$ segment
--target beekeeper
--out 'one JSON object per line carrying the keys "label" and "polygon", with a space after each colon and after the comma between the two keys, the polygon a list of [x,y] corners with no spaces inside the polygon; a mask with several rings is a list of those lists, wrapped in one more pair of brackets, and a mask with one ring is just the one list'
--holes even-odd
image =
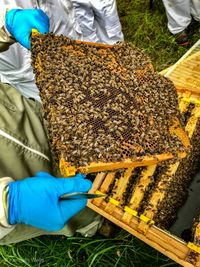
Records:
{"label": "beekeeper", "polygon": [[[38,90],[35,84],[34,78],[30,62],[30,51],[26,48],[30,48],[30,43],[29,38],[32,28],[37,28],[42,34],[48,30],[58,35],[62,34],[71,38],[94,42],[99,42],[112,44],[123,40],[123,36],[116,8],[116,4],[114,0],[71,0],[49,0],[45,1],[39,0],[30,1],[16,0],[1,0],[0,4],[1,20],[0,24],[1,32],[1,39],[12,44],[16,39],[18,43],[11,45],[9,50],[0,55],[0,77],[1,81],[11,84],[24,95],[39,100]],[[50,20],[50,26],[46,19],[46,14]]]}
{"label": "beekeeper", "polygon": [[70,236],[77,232],[87,235],[93,235],[99,226],[101,220],[100,216],[86,208],[86,200],[59,200],[60,194],[78,191],[87,192],[91,187],[91,182],[79,174],[74,178],[59,178],[59,173],[52,169],[50,151],[40,107],[38,90],[35,84],[34,77],[30,62],[30,35],[33,27],[42,33],[51,31],[57,34],[63,34],[72,38],[95,42],[100,42],[112,44],[123,39],[115,1],[111,0],[103,1],[99,0],[81,1],[56,0],[40,1],[1,0],[0,5],[0,133],[0,213],[0,244],[8,244],[13,243],[44,234],[55,233]]}
{"label": "beekeeper", "polygon": [[163,0],[163,3],[165,7],[168,20],[168,27],[170,32],[176,36],[177,42],[184,44],[184,42],[188,42],[188,39],[187,32],[185,31],[192,21],[192,18],[197,21],[200,21],[200,1],[198,0]]}

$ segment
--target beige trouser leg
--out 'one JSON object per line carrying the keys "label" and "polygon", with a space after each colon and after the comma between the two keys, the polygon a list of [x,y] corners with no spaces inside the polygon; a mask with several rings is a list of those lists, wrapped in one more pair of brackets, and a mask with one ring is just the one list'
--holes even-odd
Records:
{"label": "beige trouser leg", "polygon": [[[24,97],[15,89],[8,85],[0,83],[0,130],[5,132],[27,146],[44,154],[50,158],[50,155],[48,141],[41,113],[40,104],[37,102]],[[50,161],[25,149],[18,144],[0,135],[0,177],[11,177],[16,180],[22,179],[27,177],[34,176],[36,172],[41,171],[49,172],[53,174]],[[95,233],[101,222],[101,216],[87,208],[68,222],[62,230],[56,233],[46,232],[30,226],[24,225],[17,225],[13,231],[12,231],[0,240],[0,244],[8,244],[17,242],[46,234],[60,234],[68,236],[72,236],[75,232],[79,232],[84,235],[91,236]]]}

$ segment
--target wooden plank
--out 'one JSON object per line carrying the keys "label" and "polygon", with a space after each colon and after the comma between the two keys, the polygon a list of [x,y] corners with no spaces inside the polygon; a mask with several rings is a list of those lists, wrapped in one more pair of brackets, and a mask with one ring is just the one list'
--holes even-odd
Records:
{"label": "wooden plank", "polygon": [[200,70],[200,51],[195,52],[197,53],[191,54],[195,46],[199,46],[199,43],[196,44],[190,49],[177,63],[168,70],[166,71],[164,75],[170,79],[175,85],[177,89],[179,88],[183,88],[188,89],[191,91],[196,91],[200,90],[200,74],[199,76]]}
{"label": "wooden plank", "polygon": [[179,96],[179,108],[181,112],[182,113],[186,112],[188,107],[190,103],[183,100],[183,98],[189,98],[191,96],[191,92],[187,91],[188,92],[184,92],[180,95],[182,96]]}
{"label": "wooden plank", "polygon": [[[115,178],[115,172],[111,172],[104,176],[104,178],[105,178],[100,187],[96,188],[95,189],[95,193],[97,189],[98,190],[102,193],[105,194],[109,191],[108,190],[110,185],[113,181]],[[94,204],[98,206],[100,206],[103,200],[103,198],[97,198],[93,200]]]}
{"label": "wooden plank", "polygon": [[[177,245],[178,249],[174,249],[174,247],[168,244],[169,240],[171,240],[169,236],[164,240],[160,244],[157,238],[162,235],[160,229],[156,228],[153,226],[149,229],[148,234],[149,235],[145,236],[132,228],[132,227],[120,221],[113,216],[107,213],[91,203],[88,203],[88,207],[89,207],[119,226],[130,233],[146,243],[165,255],[183,266],[188,267],[190,267],[195,266],[189,263],[184,260],[189,250],[186,243],[178,241],[178,240],[173,241],[173,242],[177,242]],[[136,219],[134,221],[134,225],[138,223]],[[153,231],[151,230],[154,229]]]}
{"label": "wooden plank", "polygon": [[[170,153],[165,153],[167,154],[156,155],[152,157],[146,156],[143,157],[143,159],[139,158],[134,161],[128,160],[129,159],[122,161],[124,162],[108,163],[101,162],[97,163],[91,163],[91,164],[87,166],[79,167],[77,170],[78,172],[87,174],[90,173],[100,172],[121,169],[133,168],[136,167],[147,166],[155,164],[161,161],[163,161],[174,158],[174,156]],[[184,152],[178,152],[178,157],[180,158],[184,158],[186,155],[186,153]],[[188,140],[186,135],[185,135],[183,140],[184,144]],[[66,166],[69,166],[69,163],[66,162]]]}
{"label": "wooden plank", "polygon": [[[127,184],[127,183],[129,180],[133,170],[133,168],[128,168],[130,169],[126,169],[125,173],[121,175],[116,186],[113,191],[113,195],[112,197],[113,199],[122,203],[122,196],[124,191],[125,191]],[[115,209],[116,205],[110,202],[108,202],[106,206],[105,211],[111,214],[114,209]]]}
{"label": "wooden plank", "polygon": [[125,171],[124,175],[121,176],[118,183],[118,187],[116,188],[116,192],[113,196],[113,198],[119,201],[122,200],[123,193],[124,193],[127,186],[129,180],[134,169],[135,168],[130,168]]}
{"label": "wooden plank", "polygon": [[198,105],[196,105],[192,113],[192,116],[190,117],[186,126],[185,129],[188,133],[190,139],[191,139],[195,131],[197,123],[200,117],[200,106]]}
{"label": "wooden plank", "polygon": [[160,161],[168,160],[169,159],[173,158],[173,155],[170,153],[165,153],[167,154],[158,155],[152,156],[154,157],[148,156],[144,156],[142,160],[142,158],[139,158],[133,161],[127,159],[122,162],[110,163],[98,162],[100,163],[91,163],[90,165],[78,168],[78,170],[82,173],[88,173],[104,171],[111,170],[124,169],[137,167],[146,166],[158,163]]}
{"label": "wooden plank", "polygon": [[[152,182],[152,176],[155,170],[157,165],[150,165],[152,166],[148,166],[147,169],[143,171],[139,180],[133,192],[130,202],[128,206],[129,207],[133,210],[137,211],[143,199],[145,192],[149,186]],[[129,212],[125,212],[122,218],[122,221],[129,223],[133,216]]]}
{"label": "wooden plank", "polygon": [[180,140],[182,140],[182,142],[185,147],[189,147],[190,146],[190,142],[188,136],[186,135],[184,130],[182,129],[184,128],[179,127],[179,122],[177,119],[175,122],[174,120],[173,126],[169,129],[171,134],[175,134],[178,138],[179,137]]}
{"label": "wooden plank", "polygon": [[[180,163],[180,161],[175,162],[177,163],[171,165],[168,170],[166,174],[163,174],[161,178],[156,187],[155,187],[151,197],[144,211],[143,215],[150,219],[153,219],[158,209],[158,204],[164,199],[166,190],[170,184],[170,183],[174,177],[174,175]],[[144,233],[145,234],[148,229],[148,225],[147,225],[142,222],[139,225],[138,230]]]}
{"label": "wooden plank", "polygon": [[88,192],[93,193],[95,193],[97,189],[99,189],[101,186],[103,182],[106,175],[106,173],[98,173],[93,182],[92,189]]}
{"label": "wooden plank", "polygon": [[108,190],[110,185],[113,181],[115,177],[116,172],[111,172],[107,174],[100,188],[101,189],[97,188],[103,193],[107,193]]}

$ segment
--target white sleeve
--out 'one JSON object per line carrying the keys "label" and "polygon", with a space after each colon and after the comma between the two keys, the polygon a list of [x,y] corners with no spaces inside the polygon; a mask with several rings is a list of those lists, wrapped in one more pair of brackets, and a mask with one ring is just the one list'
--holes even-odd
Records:
{"label": "white sleeve", "polygon": [[2,238],[12,231],[15,227],[14,225],[10,225],[8,221],[7,200],[7,193],[8,195],[7,188],[8,188],[7,186],[10,182],[15,181],[11,178],[7,177],[0,179],[0,239]]}

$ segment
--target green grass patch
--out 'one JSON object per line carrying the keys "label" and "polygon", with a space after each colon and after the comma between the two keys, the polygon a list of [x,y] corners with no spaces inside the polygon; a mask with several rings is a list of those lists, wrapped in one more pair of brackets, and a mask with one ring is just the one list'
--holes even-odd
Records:
{"label": "green grass patch", "polygon": [[5,266],[22,267],[20,266],[35,267],[41,266],[50,267],[54,266],[59,267],[82,267],[94,267],[98,266],[113,267],[125,267],[129,266],[136,267],[142,267],[146,266],[151,267],[161,266],[159,267],[176,266],[176,264],[165,257],[134,237],[123,231],[121,231],[113,238],[105,238],[98,236],[90,238],[84,238],[80,236],[77,236],[69,238],[58,236],[45,236],[18,243],[14,245],[5,246],[1,246],[0,251],[0,266],[4,267]]}
{"label": "green grass patch", "polygon": [[[167,24],[167,20],[164,7],[161,0],[155,1],[154,9],[152,10],[149,9],[149,1],[145,0],[135,1],[136,0],[129,1],[123,0],[125,1],[118,1],[118,9],[120,17],[125,38],[125,40],[133,43],[147,53],[150,57],[155,68],[159,71],[164,69],[173,64],[186,52],[188,48],[178,46],[175,41],[174,36],[168,31]],[[196,42],[199,38],[199,33],[196,33],[193,37],[191,41],[192,44]]]}

